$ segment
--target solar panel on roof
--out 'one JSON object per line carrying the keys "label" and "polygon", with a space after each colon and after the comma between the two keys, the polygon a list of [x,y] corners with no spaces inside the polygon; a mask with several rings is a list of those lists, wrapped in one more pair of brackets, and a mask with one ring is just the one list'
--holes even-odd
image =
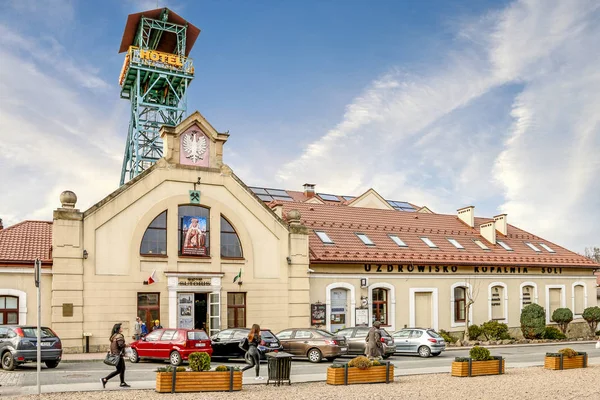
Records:
{"label": "solar panel on roof", "polygon": [[338,197],[334,195],[318,193],[316,194],[322,199],[328,201],[334,201],[338,202],[340,201]]}
{"label": "solar panel on roof", "polygon": [[395,203],[397,207],[406,208],[413,208],[413,206],[406,202],[398,202],[396,201]]}
{"label": "solar panel on roof", "polygon": [[355,196],[342,196],[342,198],[343,198],[347,201],[348,201],[352,200],[356,198]]}
{"label": "solar panel on roof", "polygon": [[289,197],[288,193],[286,191],[277,189],[266,189],[267,193],[274,196],[278,196]]}
{"label": "solar panel on roof", "polygon": [[251,191],[252,191],[256,194],[261,194],[266,195],[268,194],[266,190],[262,188],[253,187],[249,187]]}
{"label": "solar panel on roof", "polygon": [[257,194],[257,197],[263,201],[264,201],[268,202],[273,201],[273,197],[268,195]]}

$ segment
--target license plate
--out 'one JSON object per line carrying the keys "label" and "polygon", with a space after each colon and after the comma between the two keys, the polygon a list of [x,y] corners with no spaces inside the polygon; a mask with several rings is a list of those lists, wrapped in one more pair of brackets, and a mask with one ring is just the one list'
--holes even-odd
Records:
{"label": "license plate", "polygon": [[48,347],[52,346],[52,343],[48,342],[42,342],[41,345],[43,347]]}
{"label": "license plate", "polygon": [[271,342],[270,347],[278,347],[278,344],[276,343],[272,343]]}
{"label": "license plate", "polygon": [[347,351],[347,347],[341,347],[341,351]]}
{"label": "license plate", "polygon": [[205,343],[197,343],[196,342],[195,347],[204,347],[206,346]]}

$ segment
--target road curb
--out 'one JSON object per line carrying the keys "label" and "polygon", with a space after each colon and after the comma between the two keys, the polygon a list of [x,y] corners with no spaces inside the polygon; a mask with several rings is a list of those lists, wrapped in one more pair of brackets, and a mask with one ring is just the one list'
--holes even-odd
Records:
{"label": "road curb", "polygon": [[[580,341],[558,342],[536,343],[515,344],[499,345],[487,345],[482,347],[491,349],[494,348],[502,348],[525,347],[546,346],[555,345],[559,345],[582,344],[592,344],[598,342],[595,340],[591,340],[589,341]],[[475,346],[453,346],[451,347],[446,347],[445,351],[449,351],[466,350],[470,349]]]}

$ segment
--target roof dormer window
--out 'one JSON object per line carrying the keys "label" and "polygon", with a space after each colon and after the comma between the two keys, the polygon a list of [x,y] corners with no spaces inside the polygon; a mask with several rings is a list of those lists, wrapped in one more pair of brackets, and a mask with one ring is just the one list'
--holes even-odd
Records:
{"label": "roof dormer window", "polygon": [[315,231],[316,234],[319,238],[324,244],[334,244],[334,243],[330,237],[323,231]]}
{"label": "roof dormer window", "polygon": [[398,236],[394,235],[389,235],[390,239],[394,241],[399,247],[408,247]]}
{"label": "roof dormer window", "polygon": [[545,244],[543,243],[539,243],[539,245],[547,251],[551,253],[555,253],[555,251],[551,248]]}
{"label": "roof dormer window", "polygon": [[420,239],[431,248],[437,248],[437,247],[429,238],[425,237],[421,237]]}
{"label": "roof dormer window", "polygon": [[374,246],[375,245],[367,235],[365,234],[360,233],[356,233],[357,237],[366,245],[370,246]]}
{"label": "roof dormer window", "polygon": [[452,238],[447,238],[448,241],[458,249],[463,249],[464,251],[464,247],[456,240]]}
{"label": "roof dormer window", "polygon": [[497,243],[506,250],[509,251],[513,251],[513,249],[504,242],[499,240],[497,240]]}
{"label": "roof dormer window", "polygon": [[481,241],[476,239],[474,240],[473,241],[483,250],[491,250]]}
{"label": "roof dormer window", "polygon": [[538,253],[542,251],[533,244],[529,242],[525,242],[525,244],[533,250]]}

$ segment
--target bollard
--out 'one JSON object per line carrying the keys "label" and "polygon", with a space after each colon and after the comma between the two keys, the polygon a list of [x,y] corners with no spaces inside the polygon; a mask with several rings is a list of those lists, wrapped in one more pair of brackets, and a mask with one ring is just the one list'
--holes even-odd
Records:
{"label": "bollard", "polygon": [[171,366],[173,371],[172,376],[172,384],[171,393],[175,393],[176,391],[176,373],[177,367],[173,365]]}

